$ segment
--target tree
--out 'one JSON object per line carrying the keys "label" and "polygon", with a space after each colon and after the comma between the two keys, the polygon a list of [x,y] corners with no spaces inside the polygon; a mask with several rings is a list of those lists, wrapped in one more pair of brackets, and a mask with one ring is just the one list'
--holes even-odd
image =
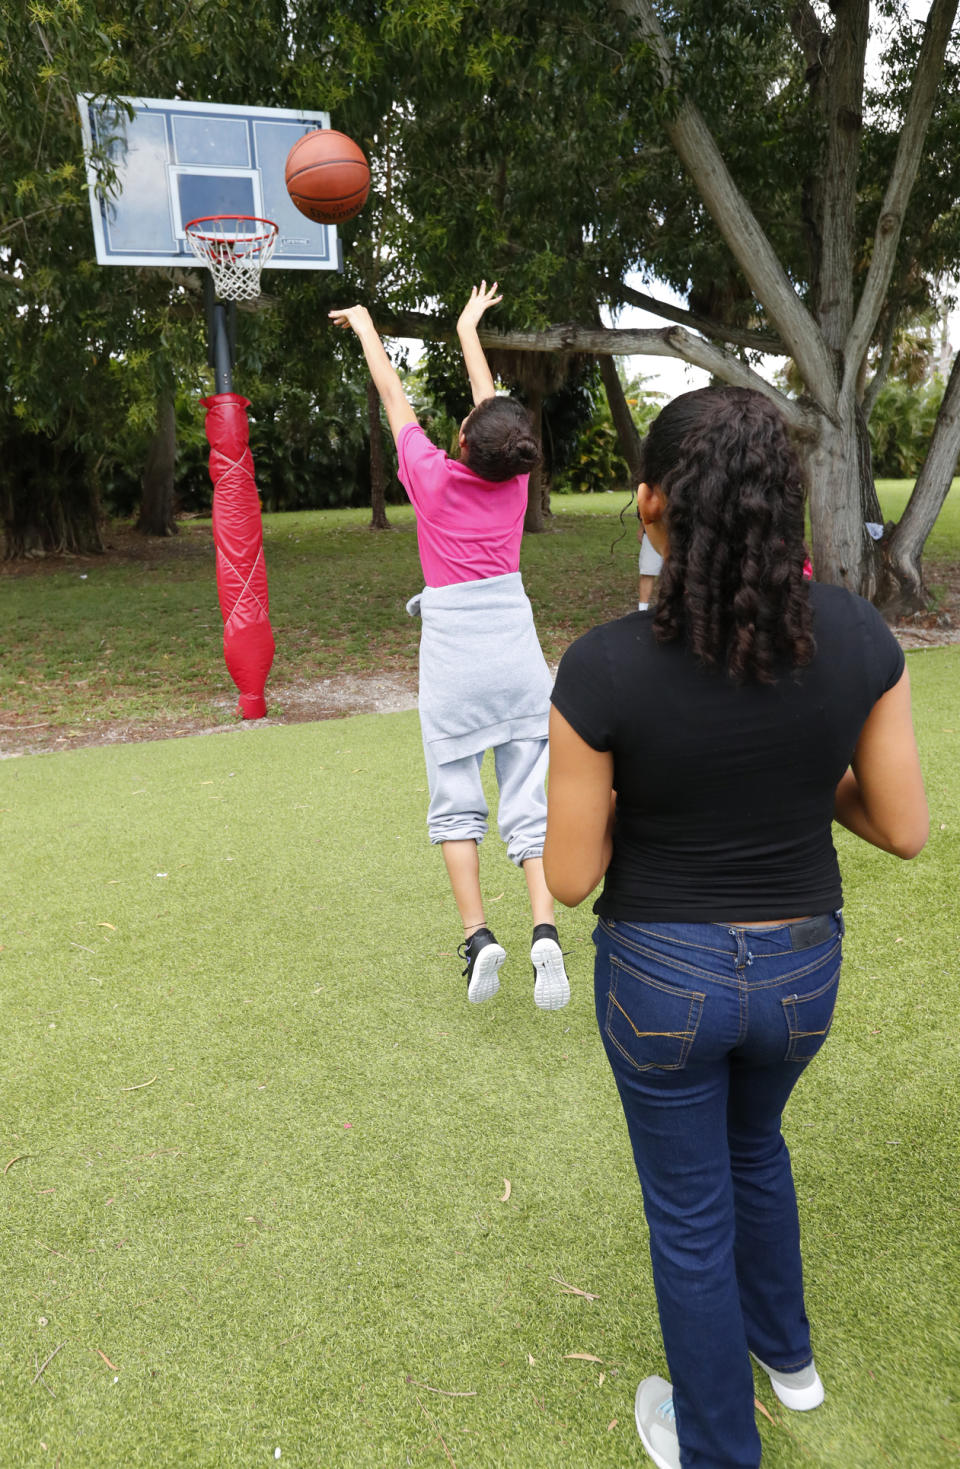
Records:
{"label": "tree", "polygon": [[[932,218],[952,202],[949,170],[927,168],[922,149],[931,123],[942,140],[958,125],[955,91],[941,90],[957,0],[933,0],[919,36],[901,24],[887,64],[895,85],[864,146],[864,71],[871,12],[867,0],[832,0],[829,18],[809,0],[782,7],[734,0],[721,11],[698,0],[656,9],[650,0],[618,0],[577,7],[488,6],[479,18],[437,2],[423,25],[423,6],[396,6],[388,39],[400,38],[416,62],[408,91],[412,115],[406,134],[411,247],[431,290],[452,314],[454,284],[462,292],[461,262],[481,258],[487,275],[509,271],[512,318],[481,336],[487,345],[540,352],[646,352],[678,356],[729,382],[753,386],[776,401],[801,441],[810,471],[813,542],[818,575],[873,595],[881,572],[863,521],[878,519],[864,413],[867,357],[919,281],[927,292],[945,261],[960,262],[960,242]],[[657,308],[672,325],[656,333],[618,333],[593,326],[598,280],[611,302],[653,299],[625,288],[623,273],[637,267],[688,292],[689,309]],[[755,369],[767,352],[792,357],[803,390],[790,399]],[[928,227],[905,228],[915,179],[927,169]],[[910,600],[909,588],[883,586],[887,602]]]}

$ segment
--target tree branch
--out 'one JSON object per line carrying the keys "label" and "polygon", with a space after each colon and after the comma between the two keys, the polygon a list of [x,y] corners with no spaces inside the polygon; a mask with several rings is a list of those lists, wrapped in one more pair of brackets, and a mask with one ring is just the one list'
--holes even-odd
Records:
{"label": "tree branch", "polygon": [[[481,326],[478,334],[483,347],[535,352],[586,353],[597,355],[649,355],[670,357],[695,365],[730,384],[756,390],[774,402],[788,423],[799,432],[811,432],[815,423],[802,405],[781,392],[739,358],[677,326],[660,329],[624,329],[582,326],[575,323],[562,323],[539,330],[509,330],[501,332]],[[421,312],[405,312],[389,316],[378,314],[377,330],[390,337],[411,337],[423,340],[452,341],[455,334],[453,330]]]}
{"label": "tree branch", "polygon": [[[675,116],[663,123],[665,131],[758,300],[762,303],[794,359],[811,397],[829,416],[835,415],[837,380],[833,358],[816,323],[799,298],[780,261],[747,202],[738,189],[698,108],[688,99],[683,99]],[[637,22],[639,31],[659,60],[663,83],[672,83],[672,59],[666,38],[649,0],[611,0],[614,5]]]}
{"label": "tree branch", "polygon": [[807,79],[813,82],[823,63],[828,40],[823,30],[818,17],[809,0],[795,0],[788,17],[789,24],[796,40],[802,49],[807,69]]}
{"label": "tree branch", "polygon": [[866,280],[846,344],[843,393],[847,392],[857,380],[882,308],[893,270],[905,212],[916,176],[942,70],[946,47],[958,7],[958,0],[932,0],[899,140],[896,156],[876,227],[872,256]]}
{"label": "tree branch", "polygon": [[789,355],[788,350],[777,336],[758,331],[726,325],[697,313],[662,302],[621,282],[602,281],[602,286],[609,296],[651,312],[677,324],[690,327],[713,339],[724,341],[769,355]]}
{"label": "tree branch", "polygon": [[889,311],[881,346],[881,351],[877,366],[864,392],[861,406],[865,419],[869,421],[873,408],[886,380],[892,356],[893,343],[900,314],[899,310],[891,305]]}

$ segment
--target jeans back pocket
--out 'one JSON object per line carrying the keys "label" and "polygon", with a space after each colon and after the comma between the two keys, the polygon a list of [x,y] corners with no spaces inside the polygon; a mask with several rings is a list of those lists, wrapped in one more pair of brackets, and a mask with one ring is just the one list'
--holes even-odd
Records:
{"label": "jeans back pocket", "polygon": [[840,973],[839,963],[830,979],[815,990],[806,994],[792,994],[782,998],[781,1002],[788,1027],[789,1037],[785,1060],[807,1062],[813,1058],[822,1046],[830,1030],[836,1003]]}
{"label": "jeans back pocket", "polygon": [[610,959],[609,985],[604,1029],[607,1039],[634,1068],[641,1071],[652,1069],[679,1070],[684,1066],[700,1022],[706,993],[688,990],[677,984],[646,974],[614,955]]}

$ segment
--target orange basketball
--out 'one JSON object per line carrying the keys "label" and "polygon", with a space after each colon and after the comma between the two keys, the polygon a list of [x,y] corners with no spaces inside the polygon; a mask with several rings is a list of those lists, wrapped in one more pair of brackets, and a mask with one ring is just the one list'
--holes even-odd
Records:
{"label": "orange basketball", "polygon": [[309,219],[321,224],[336,224],[354,217],[364,205],[370,189],[370,169],[362,150],[352,139],[340,132],[329,129],[317,129],[304,135],[291,148],[286,161],[285,172],[286,187],[294,204]]}

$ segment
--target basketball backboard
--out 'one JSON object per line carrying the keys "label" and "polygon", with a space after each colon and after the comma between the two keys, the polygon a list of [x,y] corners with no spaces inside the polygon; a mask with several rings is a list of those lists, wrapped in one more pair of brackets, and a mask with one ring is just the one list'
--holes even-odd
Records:
{"label": "basketball backboard", "polygon": [[[284,166],[290,147],[307,132],[330,124],[327,113],[143,98],[124,98],[133,114],[86,93],[77,96],[83,132],[97,260],[100,264],[191,267],[196,263],[183,227],[194,218],[213,215],[251,215],[270,219],[278,225],[278,241],[268,269],[337,270],[341,264],[336,228],[313,223],[298,211],[285,191]],[[107,197],[90,158],[94,146],[106,150],[116,171],[119,187]]]}

